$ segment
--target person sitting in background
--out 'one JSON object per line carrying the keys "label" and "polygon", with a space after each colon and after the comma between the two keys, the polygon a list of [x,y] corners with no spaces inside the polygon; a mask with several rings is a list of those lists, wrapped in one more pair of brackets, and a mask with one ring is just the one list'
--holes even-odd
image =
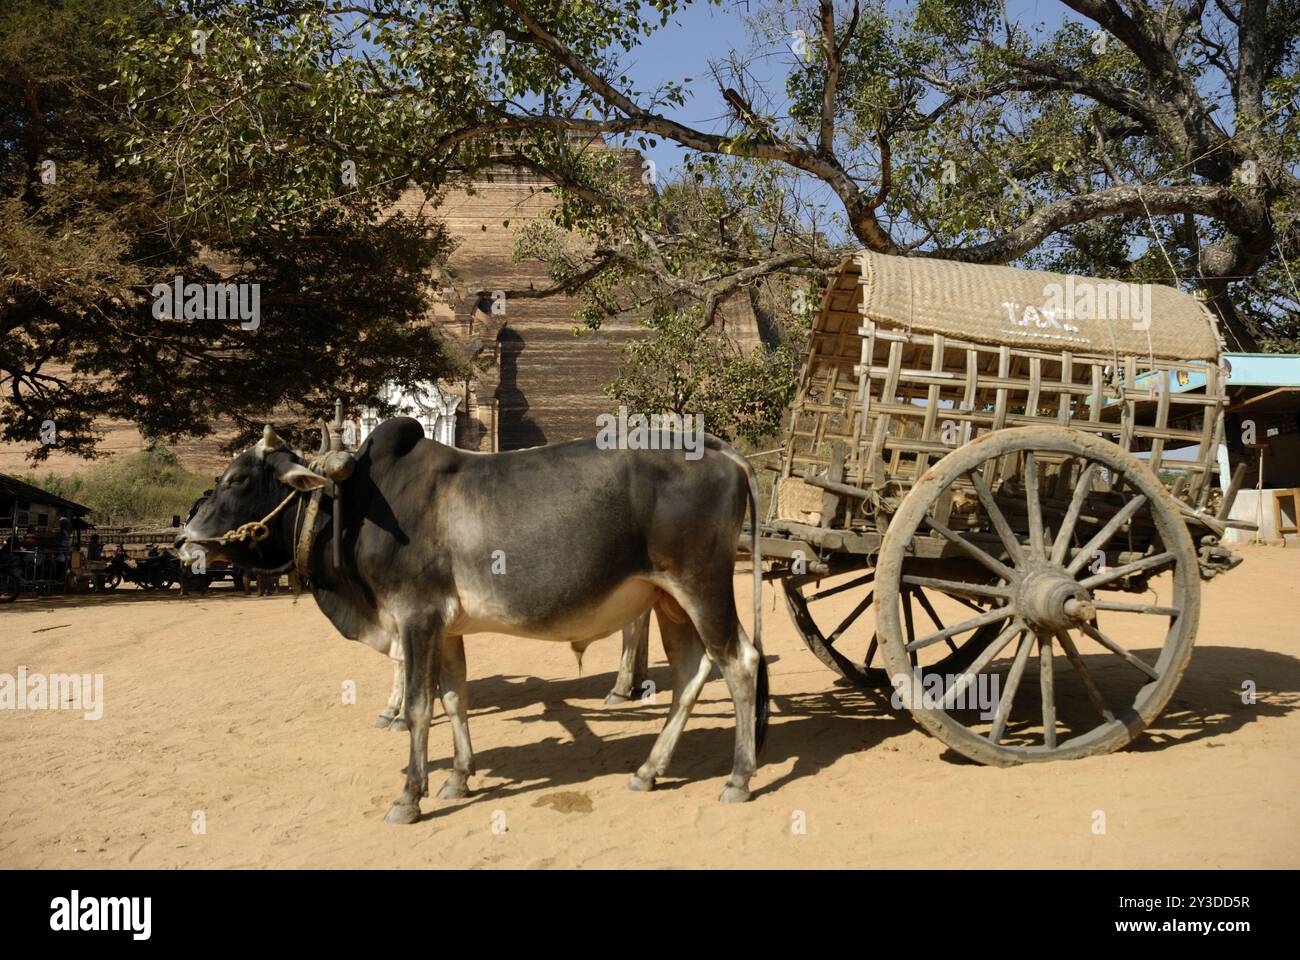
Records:
{"label": "person sitting in background", "polygon": [[88,560],[98,560],[102,559],[103,551],[103,545],[97,533],[91,533],[87,548],[87,556]]}

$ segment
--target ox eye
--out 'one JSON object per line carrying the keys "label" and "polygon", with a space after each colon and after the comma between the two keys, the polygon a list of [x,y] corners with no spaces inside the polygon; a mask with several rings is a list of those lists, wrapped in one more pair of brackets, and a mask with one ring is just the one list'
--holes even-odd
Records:
{"label": "ox eye", "polygon": [[239,475],[226,479],[227,486],[233,487],[236,486],[242,486],[247,480],[247,475]]}

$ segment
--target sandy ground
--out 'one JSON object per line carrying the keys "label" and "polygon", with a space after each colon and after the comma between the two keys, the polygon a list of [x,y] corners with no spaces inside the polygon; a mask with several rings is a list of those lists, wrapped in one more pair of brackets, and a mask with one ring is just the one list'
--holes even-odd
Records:
{"label": "sandy ground", "polygon": [[[392,677],[383,657],[339,638],[309,598],[158,598],[126,589],[111,598],[31,600],[0,610],[0,672],[103,673],[104,717],[93,723],[70,711],[0,711],[0,867],[782,866],[795,867],[1298,867],[1300,857],[1300,550],[1256,548],[1238,571],[1207,585],[1197,652],[1174,701],[1146,735],[1120,754],[1078,761],[1000,769],[970,765],[875,695],[843,685],[801,644],[770,585],[765,588],[765,642],[772,668],[774,722],[750,804],[717,803],[731,761],[731,708],[721,679],[709,681],[668,775],[650,795],[627,791],[626,777],[643,760],[666,713],[668,700],[604,707],[618,654],[616,638],[592,647],[580,678],[567,646],[487,635],[468,639],[472,731],[479,770],[470,800],[424,803],[425,819],[412,827],[385,826],[381,818],[401,785],[407,735],[371,729]],[[449,763],[450,733],[440,712],[431,735],[435,792]],[[652,677],[666,690],[667,668],[655,631],[651,649]],[[741,610],[749,605],[748,578],[737,577]],[[1247,679],[1258,689],[1254,705],[1241,702]],[[356,704],[343,703],[347,682],[355,682]]]}

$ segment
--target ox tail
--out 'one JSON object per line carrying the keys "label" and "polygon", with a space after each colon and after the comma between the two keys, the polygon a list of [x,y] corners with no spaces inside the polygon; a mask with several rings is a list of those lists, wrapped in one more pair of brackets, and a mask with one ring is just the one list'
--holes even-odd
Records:
{"label": "ox tail", "polygon": [[751,523],[751,541],[750,545],[753,573],[753,642],[759,654],[759,661],[756,688],[756,749],[761,751],[765,742],[769,718],[769,691],[768,672],[761,641],[762,573],[758,507],[758,487],[755,472],[745,457],[725,442],[718,441],[718,450],[740,467],[747,481],[748,493],[748,507]]}

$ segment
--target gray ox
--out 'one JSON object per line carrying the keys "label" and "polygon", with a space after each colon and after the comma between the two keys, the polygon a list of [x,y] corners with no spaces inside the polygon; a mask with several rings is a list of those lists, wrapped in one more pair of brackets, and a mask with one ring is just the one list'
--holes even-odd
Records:
{"label": "gray ox", "polygon": [[[454,769],[438,796],[464,797],[474,765],[468,727],[463,636],[489,632],[583,644],[608,635],[654,608],[673,676],[673,699],[665,725],[628,787],[648,791],[664,773],[713,663],[718,666],[734,702],[736,731],[732,771],[721,798],[725,802],[746,801],[767,721],[767,676],[761,649],[761,577],[754,476],[746,460],[717,438],[706,437],[701,459],[688,461],[681,450],[600,450],[592,439],[497,454],[460,451],[426,439],[417,420],[398,417],[379,426],[364,442],[339,489],[341,524],[335,530],[328,479],[310,468],[268,426],[258,444],[238,456],[175,541],[185,561],[202,552],[257,570],[299,569],[321,609],[342,635],[386,652],[399,642],[405,667],[404,702],[411,746],[404,787],[386,815],[387,823],[415,823],[428,790],[428,734],[434,688],[439,690],[453,734]],[[754,530],[750,545],[755,579],[753,643],[739,624],[732,588],[734,559],[747,505]]]}

